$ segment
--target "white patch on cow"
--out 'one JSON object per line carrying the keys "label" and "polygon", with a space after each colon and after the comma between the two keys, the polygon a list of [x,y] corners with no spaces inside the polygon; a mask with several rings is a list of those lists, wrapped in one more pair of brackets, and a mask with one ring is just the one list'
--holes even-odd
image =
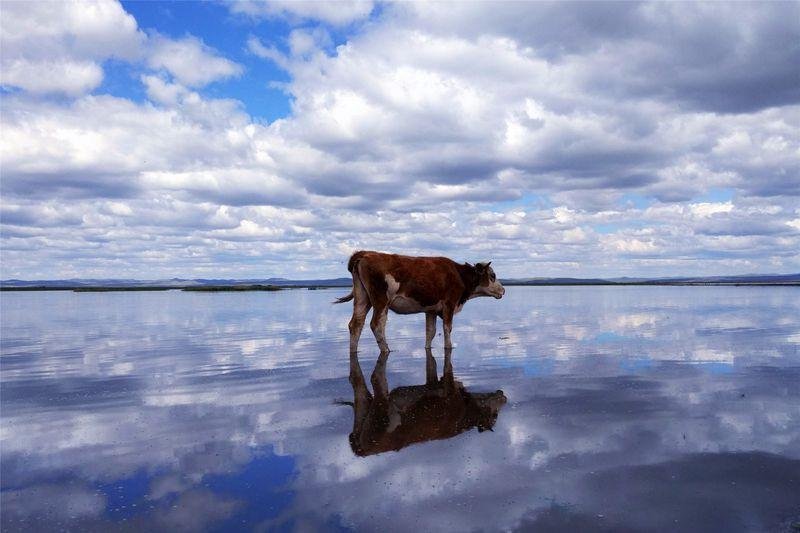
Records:
{"label": "white patch on cow", "polygon": [[396,281],[391,274],[386,274],[385,279],[387,286],[387,298],[390,303],[396,295],[399,290],[400,286],[399,282]]}
{"label": "white patch on cow", "polygon": [[397,406],[392,403],[389,407],[389,413],[388,420],[389,418],[389,423],[386,429],[386,433],[392,433],[395,429],[401,425],[402,419],[401,413],[398,411]]}

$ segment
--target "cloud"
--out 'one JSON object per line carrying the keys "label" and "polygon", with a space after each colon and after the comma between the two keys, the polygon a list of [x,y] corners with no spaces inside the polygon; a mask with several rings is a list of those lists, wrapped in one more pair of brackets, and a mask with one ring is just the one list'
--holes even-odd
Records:
{"label": "cloud", "polygon": [[283,68],[287,68],[288,62],[286,55],[279,50],[274,46],[266,46],[257,38],[251,35],[247,40],[247,48],[249,52],[263,59],[268,59],[273,61],[279,66]]}
{"label": "cloud", "polygon": [[375,6],[371,0],[320,1],[308,2],[297,2],[289,0],[244,0],[242,1],[232,1],[229,5],[232,12],[247,15],[253,17],[283,17],[293,21],[312,20],[324,22],[337,26],[343,26],[364,19],[369,16]]}
{"label": "cloud", "polygon": [[38,61],[16,60],[7,62],[3,66],[4,73],[2,83],[6,86],[14,86],[35,94],[42,93],[55,93],[59,92],[72,96],[84,94],[100,85],[103,79],[103,69],[92,61]]}
{"label": "cloud", "polygon": [[143,186],[150,190],[160,190],[175,191],[176,195],[182,193],[191,198],[212,201],[216,203],[235,206],[244,205],[297,205],[303,202],[303,190],[298,190],[288,181],[267,173],[264,169],[247,169],[221,168],[186,172],[144,172],[141,176]]}
{"label": "cloud", "polygon": [[83,195],[105,197],[129,196],[141,189],[139,173],[152,170],[181,171],[201,166],[216,166],[214,160],[233,164],[250,150],[250,142],[243,128],[247,123],[236,102],[221,100],[204,101],[196,95],[184,99],[179,107],[170,109],[134,103],[126,99],[104,96],[87,96],[65,105],[56,103],[48,104],[22,97],[10,96],[3,99],[3,190],[25,197],[55,198],[61,195]]}
{"label": "cloud", "polygon": [[163,78],[155,75],[142,75],[141,80],[145,87],[148,98],[153,102],[167,106],[174,106],[190,97],[194,99],[199,99],[199,96],[180,84],[171,83]]}
{"label": "cloud", "polygon": [[[56,485],[41,485],[19,490],[11,490],[3,495],[3,501],[6,512],[11,514],[16,521],[33,521],[44,515],[54,521],[80,520],[89,517],[93,518],[99,516],[105,508],[105,498],[86,487],[82,487],[66,489],[62,486]],[[4,517],[4,521],[8,521],[9,517]]]}
{"label": "cloud", "polygon": [[[790,195],[797,185],[798,160],[789,131],[797,130],[797,106],[766,110],[750,115],[726,115],[680,111],[669,98],[635,93],[621,103],[614,91],[588,92],[586,77],[606,75],[589,67],[590,56],[565,57],[553,63],[508,37],[480,35],[472,39],[458,35],[421,32],[401,25],[361,34],[337,49],[335,56],[317,55],[299,60],[251,41],[253,49],[288,69],[294,78],[288,88],[294,97],[293,117],[280,124],[280,133],[347,162],[354,169],[368,159],[372,173],[384,174],[397,183],[415,178],[434,184],[454,184],[491,180],[501,172],[514,172],[526,176],[519,189],[536,191],[633,189],[669,201],[684,201],[704,192],[702,185],[723,187],[739,186],[754,194],[767,194],[776,188]],[[722,158],[712,139],[744,127],[759,139],[750,143],[733,158]],[[702,179],[680,178],[681,168],[688,168]],[[776,157],[757,156],[770,148]]]}
{"label": "cloud", "polygon": [[[135,277],[136,269],[185,276],[218,268],[245,276],[258,275],[256,242],[263,238],[263,266],[280,256],[284,271],[331,277],[341,274],[341,258],[354,249],[392,246],[405,253],[487,256],[505,264],[507,275],[657,275],[799,270],[796,199],[800,192],[800,106],[786,80],[796,73],[796,47],[782,46],[800,33],[794,4],[599,4],[473,3],[458,5],[387,3],[373,15],[371,4],[352,4],[334,21],[323,3],[230,3],[235,29],[240,32],[241,56],[224,57],[204,34],[171,39],[154,28],[145,36],[117,4],[100,4],[106,14],[75,37],[63,28],[52,35],[40,53],[23,32],[9,34],[2,58],[9,65],[86,65],[85,75],[19,75],[43,87],[15,85],[2,99],[2,168],[4,272],[44,275],[58,253],[97,273],[116,261]],[[270,123],[248,116],[248,95],[225,98],[226,84],[208,85],[236,77],[247,81],[261,58],[284,70],[289,80],[272,83],[289,97],[291,113]],[[123,58],[139,98],[85,94],[99,83],[105,58]],[[259,17],[283,17],[284,33],[264,34]],[[15,8],[21,26],[45,16],[39,8]],[[174,255],[172,248],[189,247],[196,263]],[[51,86],[70,97],[47,98]],[[102,261],[96,254],[97,242],[107,242]],[[74,205],[86,210],[76,224]],[[92,28],[130,28],[110,33]]]}
{"label": "cloud", "polygon": [[797,22],[800,10],[796,4],[773,3],[766,7],[757,3],[679,4],[644,3],[575,5],[472,2],[454,11],[444,4],[401,4],[401,12],[412,20],[412,25],[437,33],[459,34],[473,39],[486,34],[507,37],[555,64],[577,63],[582,67],[578,78],[585,90],[595,90],[621,98],[651,97],[682,102],[696,109],[726,112],[742,112],[798,103],[800,95],[795,76],[786,66],[800,61],[800,49],[785,44],[797,40],[800,33]]}
{"label": "cloud", "polygon": [[[230,299],[187,293],[163,298],[116,295],[112,299],[61,293],[48,296],[50,313],[35,312],[47,303],[20,303],[23,312],[4,314],[4,326],[14,333],[4,345],[4,356],[16,362],[3,369],[4,424],[11,428],[3,440],[3,530],[20,528],[41,517],[46,525],[67,520],[93,530],[115,529],[109,521],[127,514],[134,530],[174,529],[177,524],[210,524],[229,518],[255,520],[237,511],[263,509],[263,495],[273,496],[272,530],[298,516],[322,529],[336,519],[352,529],[368,529],[378,515],[390,514],[398,530],[409,530],[425,521],[427,530],[524,528],[531,520],[541,526],[554,503],[618,529],[642,529],[653,523],[668,525],[679,515],[684,529],[706,523],[694,496],[711,501],[730,530],[738,530],[745,519],[767,530],[797,508],[791,480],[797,478],[800,423],[797,357],[799,302],[791,290],[744,291],[730,288],[707,288],[707,298],[696,299],[697,288],[633,288],[631,297],[620,297],[620,290],[511,288],[502,301],[470,301],[458,317],[454,374],[471,391],[503,390],[509,401],[492,432],[468,432],[449,440],[428,442],[364,459],[352,454],[347,438],[353,422],[351,409],[331,403],[352,393],[340,355],[346,353],[347,307],[329,305],[330,292],[306,291],[251,295],[254,305],[231,306]],[[418,343],[425,321],[398,316],[388,322],[395,349],[389,363],[389,387],[423,382],[424,354]],[[247,490],[274,460],[289,466],[287,479],[271,477],[256,490]],[[676,498],[642,498],[666,482],[674,485]],[[448,222],[439,215],[418,221],[440,231]],[[186,214],[191,205],[171,204],[157,211]],[[364,372],[370,372],[375,353],[360,354]],[[277,208],[259,208],[262,217],[279,219]],[[397,216],[404,236],[414,222]],[[309,222],[309,213],[293,213],[295,223]],[[83,314],[74,313],[74,302],[86,298]],[[494,214],[508,223],[527,216]],[[191,255],[196,249],[179,246],[177,254]]]}
{"label": "cloud", "polygon": [[166,70],[185,86],[199,87],[218,80],[242,75],[243,67],[221,56],[196,37],[190,36],[180,39],[169,39],[155,32],[148,36],[139,29],[136,21],[117,1],[100,0],[80,3],[13,2],[4,8],[2,27],[2,86],[21,89],[32,94],[60,93],[72,97],[79,97],[97,88],[104,79],[103,64],[105,60],[116,59],[134,63],[144,59],[149,68]]}
{"label": "cloud", "polygon": [[102,61],[111,58],[131,60],[140,57],[144,34],[138,29],[136,20],[116,1],[92,1],[88,2],[11,2],[3,6],[1,49],[2,79],[0,83],[5,87],[16,87],[35,94],[58,93],[75,96],[87,93],[98,86],[103,80]]}
{"label": "cloud", "polygon": [[191,87],[200,87],[215,81],[240,75],[244,69],[239,65],[217,54],[214,50],[207,46],[198,38],[190,36],[177,40],[169,39],[156,34],[149,37],[149,48],[147,63],[153,69],[164,69],[174,76],[181,84]]}

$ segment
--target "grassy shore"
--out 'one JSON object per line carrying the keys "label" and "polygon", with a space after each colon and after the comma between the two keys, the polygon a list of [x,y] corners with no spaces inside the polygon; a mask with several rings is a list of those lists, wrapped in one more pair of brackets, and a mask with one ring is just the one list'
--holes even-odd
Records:
{"label": "grassy shore", "polygon": [[182,290],[192,292],[231,292],[254,291],[279,291],[285,288],[293,288],[291,287],[283,287],[272,285],[265,285],[254,284],[250,285],[230,285],[218,286],[208,285],[183,287]]}

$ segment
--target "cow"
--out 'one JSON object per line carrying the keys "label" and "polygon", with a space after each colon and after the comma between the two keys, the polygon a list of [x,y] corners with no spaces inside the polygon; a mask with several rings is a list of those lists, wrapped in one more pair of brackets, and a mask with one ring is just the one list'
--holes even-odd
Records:
{"label": "cow", "polygon": [[352,318],[349,323],[350,341],[350,352],[356,352],[367,312],[373,308],[370,326],[381,351],[390,351],[384,334],[389,309],[399,314],[426,313],[426,348],[430,348],[436,329],[436,316],[442,318],[445,348],[452,348],[451,335],[453,316],[460,311],[467,300],[481,296],[490,296],[500,300],[505,291],[488,262],[471,265],[467,263],[459,264],[445,257],[415,257],[369,251],[358,251],[351,256],[348,263],[348,271],[352,274],[353,288],[349,294],[334,301],[340,304],[354,299]]}
{"label": "cow", "polygon": [[350,353],[350,381],[353,388],[354,398],[353,403],[341,401],[336,403],[351,405],[354,413],[353,429],[349,437],[351,448],[356,455],[363,457],[390,451],[397,451],[412,444],[435,440],[447,439],[477,427],[479,432],[492,431],[501,409],[508,401],[502,390],[485,393],[469,392],[453,375],[451,349],[445,349],[444,372],[441,379],[437,379],[436,362],[430,349],[426,349],[426,383],[422,385],[402,386],[389,391],[386,375],[387,352],[381,352],[371,376],[374,395],[369,392],[355,352]]}

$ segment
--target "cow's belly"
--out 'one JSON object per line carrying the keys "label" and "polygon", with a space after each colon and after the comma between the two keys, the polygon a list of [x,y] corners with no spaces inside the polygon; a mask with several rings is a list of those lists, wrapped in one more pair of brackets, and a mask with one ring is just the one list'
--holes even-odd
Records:
{"label": "cow's belly", "polygon": [[400,314],[410,314],[430,311],[439,312],[441,305],[429,306],[424,306],[415,300],[411,298],[401,295],[397,295],[389,302],[389,308],[394,312]]}

